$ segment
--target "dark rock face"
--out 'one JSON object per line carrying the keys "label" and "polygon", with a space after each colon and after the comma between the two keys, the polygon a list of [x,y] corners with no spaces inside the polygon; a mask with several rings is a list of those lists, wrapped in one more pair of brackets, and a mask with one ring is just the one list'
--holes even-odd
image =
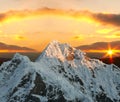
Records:
{"label": "dark rock face", "polygon": [[[62,91],[58,88],[56,88],[58,87],[54,88],[50,85],[48,90],[47,93],[48,98],[48,102],[66,102],[66,100],[63,95]],[[57,99],[56,97],[57,95]]]}
{"label": "dark rock face", "polygon": [[46,87],[45,83],[44,83],[42,78],[41,78],[40,74],[36,73],[36,78],[34,82],[35,86],[31,91],[31,92],[29,93],[34,94],[45,96],[46,94]]}
{"label": "dark rock face", "polygon": [[96,98],[97,102],[116,102],[114,101],[113,101],[108,97],[107,96],[105,93],[98,93],[100,94],[96,95]]}
{"label": "dark rock face", "polygon": [[17,67],[21,62],[21,60],[19,59],[13,59],[10,63],[6,68],[2,67],[0,70],[0,71],[5,70],[8,72],[10,72],[14,71],[15,67],[16,69]]}
{"label": "dark rock face", "polygon": [[[31,91],[29,96],[27,98],[26,102],[30,101],[31,102],[35,102],[33,101],[37,102],[41,102],[41,100],[34,96],[31,95],[35,94],[33,95],[39,95],[45,97],[43,96],[47,96],[48,100],[48,102],[66,102],[66,101],[61,90],[54,86],[51,85],[50,84],[46,90],[46,85],[43,81],[43,80],[40,75],[41,74],[36,73],[36,78],[34,82],[35,86]],[[54,97],[58,96],[57,97],[57,98]]]}
{"label": "dark rock face", "polygon": [[46,87],[45,83],[44,83],[42,78],[41,78],[40,74],[36,73],[36,76],[34,82],[34,86],[32,90],[30,91],[29,95],[26,96],[25,102],[41,102],[39,98],[33,95],[47,96],[46,95]]}
{"label": "dark rock face", "polygon": [[[27,75],[23,76],[19,84],[12,90],[8,96],[8,102],[12,102],[21,101],[22,102],[23,100],[24,99],[28,96],[24,93],[20,92],[21,89],[28,90],[28,94],[29,92],[29,90],[28,89],[30,84],[32,84],[32,79],[31,81],[32,73],[28,73]],[[23,94],[19,96],[19,95],[15,93],[18,93]],[[16,95],[15,96],[15,94],[16,94]]]}
{"label": "dark rock face", "polygon": [[35,97],[35,96],[30,95],[28,96],[27,97],[24,102],[41,102],[39,98]]}
{"label": "dark rock face", "polygon": [[[45,82],[43,82],[43,79],[42,79],[40,74],[36,73],[36,77],[34,81],[35,86],[33,88],[30,92],[28,96],[27,94],[25,97],[25,101],[23,102],[43,102],[37,97],[36,96],[36,95],[43,96],[43,97],[47,97],[48,102],[67,102],[67,100],[65,99],[61,90],[55,86],[49,85],[47,88]],[[19,99],[15,97],[14,100],[18,100]],[[13,93],[18,90],[16,88]],[[26,78],[24,81],[27,80],[28,81]],[[21,84],[24,85],[24,84],[25,83]],[[26,76],[23,78],[24,79]],[[57,99],[56,97],[57,95]]]}

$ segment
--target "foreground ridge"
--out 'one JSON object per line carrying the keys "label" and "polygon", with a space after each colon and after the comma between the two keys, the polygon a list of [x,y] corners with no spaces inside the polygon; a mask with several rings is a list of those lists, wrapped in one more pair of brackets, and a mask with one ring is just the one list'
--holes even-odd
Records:
{"label": "foreground ridge", "polygon": [[80,50],[76,49],[72,47],[68,44],[62,44],[58,41],[54,41],[49,44],[48,45],[42,53],[36,60],[35,62],[31,62],[28,57],[21,55],[17,53],[13,58],[11,61],[5,62],[0,66],[0,102],[120,102],[120,69],[116,66],[112,64],[110,65],[105,64],[98,60],[88,58],[84,52]]}

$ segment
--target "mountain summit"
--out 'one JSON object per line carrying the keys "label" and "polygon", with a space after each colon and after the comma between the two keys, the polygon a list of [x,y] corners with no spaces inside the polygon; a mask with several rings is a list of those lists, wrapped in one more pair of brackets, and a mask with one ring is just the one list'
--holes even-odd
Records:
{"label": "mountain summit", "polygon": [[62,44],[56,41],[52,41],[46,48],[42,53],[36,60],[35,62],[31,62],[28,57],[18,54],[15,55],[12,60],[4,63],[0,66],[0,102],[120,102],[120,68],[114,65],[109,65],[105,64],[98,60],[88,58],[85,53],[72,47],[68,44]]}
{"label": "mountain summit", "polygon": [[63,44],[62,44],[57,41],[54,41],[49,44],[48,45],[41,55],[37,60],[37,61],[41,60],[41,58],[42,56],[42,59],[45,58],[51,59],[52,58],[58,59],[63,62],[67,61],[71,61],[75,59],[82,59],[84,57],[85,53],[79,50],[77,50],[74,48],[73,48],[68,44],[67,43]]}

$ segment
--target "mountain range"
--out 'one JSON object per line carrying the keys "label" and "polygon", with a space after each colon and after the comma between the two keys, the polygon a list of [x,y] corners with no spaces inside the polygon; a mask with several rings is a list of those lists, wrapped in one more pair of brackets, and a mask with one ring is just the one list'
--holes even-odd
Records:
{"label": "mountain range", "polygon": [[99,50],[97,49],[102,50],[103,50],[110,47],[114,49],[120,49],[120,41],[113,41],[111,42],[98,42],[88,45],[82,45],[75,48],[77,48],[83,50]]}
{"label": "mountain range", "polygon": [[0,42],[0,50],[14,51],[19,51],[17,52],[21,51],[19,52],[24,51],[31,52],[35,52],[36,50],[26,47],[23,47],[15,45],[11,45]]}
{"label": "mountain range", "polygon": [[26,56],[21,55],[18,53],[15,54],[13,58],[9,61],[3,63],[0,67],[0,102],[120,102],[120,68],[113,64],[108,65],[96,59],[91,59],[88,57],[86,55],[83,51],[76,49],[72,47],[68,44],[67,43],[63,44],[59,42],[55,41],[52,42],[48,44],[48,45],[42,53],[38,57],[35,62],[30,61],[30,59]]}

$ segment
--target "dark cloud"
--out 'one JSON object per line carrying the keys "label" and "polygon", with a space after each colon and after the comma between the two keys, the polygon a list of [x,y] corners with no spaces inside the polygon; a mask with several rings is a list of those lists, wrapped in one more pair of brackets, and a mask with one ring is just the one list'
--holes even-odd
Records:
{"label": "dark cloud", "polygon": [[8,45],[4,43],[1,43],[0,41],[0,50],[4,50],[13,51],[23,51],[34,52],[35,50],[30,48],[17,46],[15,45]]}
{"label": "dark cloud", "polygon": [[1,13],[0,16],[0,21],[3,21],[6,17],[6,15]]}
{"label": "dark cloud", "polygon": [[120,51],[120,41],[114,41],[112,42],[97,42],[90,45],[84,45],[76,47],[77,48],[83,50],[102,50],[103,48],[103,50],[107,49],[110,44],[111,48],[119,49]]}
{"label": "dark cloud", "polygon": [[98,21],[104,24],[110,24],[116,26],[120,26],[120,14],[107,14],[100,13],[96,14],[93,14],[93,18]]}

